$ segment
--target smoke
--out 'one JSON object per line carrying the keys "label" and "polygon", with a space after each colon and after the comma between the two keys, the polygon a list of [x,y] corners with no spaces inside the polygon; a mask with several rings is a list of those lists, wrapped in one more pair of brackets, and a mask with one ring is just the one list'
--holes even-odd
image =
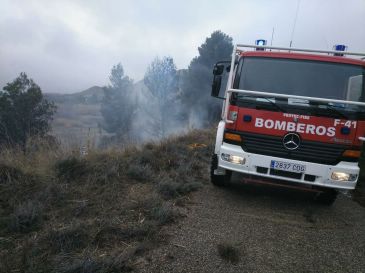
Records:
{"label": "smoke", "polygon": [[[189,122],[184,114],[183,107],[180,99],[176,97],[169,102],[168,106],[161,110],[161,102],[157,97],[153,96],[151,92],[144,83],[143,81],[139,81],[134,86],[133,94],[137,104],[137,109],[135,117],[133,119],[133,125],[131,134],[134,138],[142,142],[159,140],[173,135],[178,135],[188,131],[190,129]],[[161,126],[162,118],[166,123],[164,133],[161,133],[162,129]]]}

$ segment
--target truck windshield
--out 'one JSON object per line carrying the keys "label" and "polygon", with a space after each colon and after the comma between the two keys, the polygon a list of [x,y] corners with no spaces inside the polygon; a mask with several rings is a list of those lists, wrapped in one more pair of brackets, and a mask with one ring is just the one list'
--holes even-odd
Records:
{"label": "truck windshield", "polygon": [[241,68],[238,72],[239,76],[239,80],[235,82],[235,88],[248,90],[304,96],[355,101],[365,101],[364,82],[363,83],[364,73],[364,69],[362,66],[346,64],[306,60],[288,59],[284,59],[261,57],[246,57],[241,60]]}

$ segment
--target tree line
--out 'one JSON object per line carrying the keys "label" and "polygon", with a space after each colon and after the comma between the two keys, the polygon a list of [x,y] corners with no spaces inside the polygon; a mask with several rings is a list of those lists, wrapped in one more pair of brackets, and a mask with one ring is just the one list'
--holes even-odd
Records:
{"label": "tree line", "polygon": [[[123,140],[135,138],[135,123],[144,120],[144,124],[138,124],[150,135],[157,138],[164,137],[181,127],[192,126],[208,126],[219,120],[221,104],[210,96],[210,90],[212,78],[212,69],[215,62],[230,59],[233,49],[232,38],[220,31],[214,31],[198,49],[199,55],[194,58],[187,69],[178,70],[171,56],[157,57],[153,60],[146,70],[143,81],[149,92],[142,102],[134,93],[133,80],[127,76],[120,62],[112,67],[109,79],[110,83],[104,87],[104,96],[101,107],[101,111],[104,121],[102,125],[103,129]],[[0,145],[19,146],[25,149],[27,140],[35,136],[45,137],[49,133],[53,116],[56,111],[55,103],[49,101],[44,98],[40,87],[23,72],[15,80],[5,86],[0,92]]]}
{"label": "tree line", "polygon": [[[133,94],[133,81],[125,74],[121,63],[113,66],[110,77],[110,85],[104,88],[105,94],[101,111],[105,121],[103,127],[107,132],[116,134],[122,139],[135,138],[135,131],[132,124],[137,124],[139,131],[141,127],[154,137],[161,138],[182,128],[191,127],[203,127],[210,126],[220,118],[221,108],[221,102],[211,97],[210,92],[212,80],[212,68],[217,61],[230,60],[233,48],[232,38],[220,31],[214,31],[198,49],[199,55],[193,59],[187,69],[178,71],[172,56],[156,57],[147,68],[143,81],[152,96],[146,101],[138,102]],[[143,115],[143,125],[138,119],[138,114]]]}

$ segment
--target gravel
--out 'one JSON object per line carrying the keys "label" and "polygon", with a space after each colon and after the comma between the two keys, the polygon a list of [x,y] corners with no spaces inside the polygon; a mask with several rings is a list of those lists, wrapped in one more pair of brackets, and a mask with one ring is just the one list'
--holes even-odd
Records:
{"label": "gravel", "polygon": [[[201,190],[191,195],[191,201],[186,207],[186,217],[177,224],[167,226],[164,231],[170,239],[166,243],[153,251],[140,263],[137,271],[142,272],[365,272],[365,209],[345,196],[340,195],[332,207],[317,204],[312,200],[312,194],[273,188],[245,185],[236,177],[234,183],[226,188],[216,188],[211,185],[207,185]],[[223,244],[234,246],[239,254],[238,263],[231,263],[220,256],[218,252],[218,246]]]}

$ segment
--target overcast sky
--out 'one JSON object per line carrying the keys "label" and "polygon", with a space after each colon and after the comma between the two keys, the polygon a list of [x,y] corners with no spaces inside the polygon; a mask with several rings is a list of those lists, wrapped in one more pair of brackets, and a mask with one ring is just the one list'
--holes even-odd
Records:
{"label": "overcast sky", "polygon": [[[121,62],[127,74],[136,81],[141,80],[148,65],[154,57],[167,55],[173,57],[178,69],[187,68],[192,58],[198,54],[197,49],[213,31],[220,30],[231,36],[235,43],[253,43],[255,39],[264,38],[270,41],[273,27],[275,31],[273,42],[273,46],[288,46],[291,38],[298,0],[239,0],[235,1],[197,0],[174,1],[170,0],[143,1],[101,0],[38,1],[26,0],[0,0],[0,87],[13,80],[20,72],[24,71],[39,84],[44,92],[52,92],[65,93],[81,91],[94,85],[102,86],[107,84],[110,70],[114,64]],[[365,52],[365,0],[301,0],[293,40],[293,47],[320,49],[331,49],[334,44],[339,43],[348,45],[348,50]]]}

